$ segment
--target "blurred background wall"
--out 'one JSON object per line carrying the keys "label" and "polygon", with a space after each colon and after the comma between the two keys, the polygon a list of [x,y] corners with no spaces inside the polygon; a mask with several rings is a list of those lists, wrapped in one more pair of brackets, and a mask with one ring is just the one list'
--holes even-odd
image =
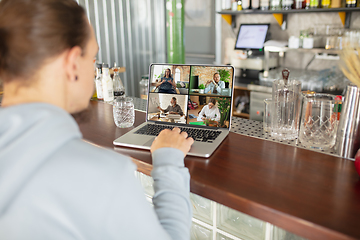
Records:
{"label": "blurred background wall", "polygon": [[119,74],[125,86],[127,95],[134,96],[139,96],[139,84],[141,76],[149,73],[149,63],[162,63],[166,62],[166,46],[165,23],[165,0],[124,0],[120,1],[116,0],[76,0],[79,4],[85,8],[88,17],[94,29],[99,46],[99,51],[97,57],[97,61],[101,63],[108,63],[111,68],[115,61],[119,67],[126,67],[126,72]]}

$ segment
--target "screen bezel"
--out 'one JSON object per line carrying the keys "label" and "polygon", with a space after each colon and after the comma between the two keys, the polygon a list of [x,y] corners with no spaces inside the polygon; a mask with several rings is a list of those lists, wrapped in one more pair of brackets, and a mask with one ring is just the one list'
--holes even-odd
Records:
{"label": "screen bezel", "polygon": [[[163,124],[181,126],[185,127],[202,128],[217,130],[221,129],[222,130],[229,130],[231,129],[231,125],[233,113],[233,98],[234,94],[235,74],[235,68],[231,65],[220,65],[198,64],[181,64],[159,63],[152,63],[149,67],[148,93],[147,99],[146,112],[146,122],[150,122],[159,124]],[[186,123],[184,124],[175,123],[167,122],[163,122],[151,120],[148,120],[148,111],[150,100],[150,93],[151,85],[152,77],[151,79],[152,73],[152,66],[154,66],[155,65],[176,66],[189,66],[190,70],[189,79],[191,75],[191,70],[193,66],[215,67],[231,67],[233,72],[231,88],[230,106],[230,108],[229,127],[227,128],[216,127],[212,127],[204,125],[194,125]],[[188,96],[188,100],[189,99],[191,95],[189,91],[187,95]],[[186,116],[188,116],[188,108],[187,106]],[[189,87],[190,85],[190,78],[189,80]],[[178,94],[173,94],[176,95],[180,95]],[[187,94],[183,94],[181,95],[185,95]]]}
{"label": "screen bezel", "polygon": [[239,36],[241,29],[242,26],[255,26],[264,25],[268,26],[264,41],[265,44],[266,40],[270,27],[270,23],[247,23],[245,24],[241,24],[238,31],[235,43],[235,45],[234,49],[237,50],[245,50],[260,51],[260,49],[261,49],[262,52],[264,50],[264,46],[261,48],[247,48],[238,47],[236,46],[238,41]]}

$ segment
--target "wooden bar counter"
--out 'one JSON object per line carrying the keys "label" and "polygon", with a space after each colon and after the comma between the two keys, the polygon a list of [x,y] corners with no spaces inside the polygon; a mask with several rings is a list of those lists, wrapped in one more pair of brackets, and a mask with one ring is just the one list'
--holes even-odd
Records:
{"label": "wooden bar counter", "polygon": [[[304,149],[236,134],[231,132],[222,144],[209,159],[193,157],[185,157],[185,164],[189,169],[191,176],[191,192],[212,200],[239,211],[275,225],[303,237],[311,239],[360,239],[360,178],[356,172],[353,161]],[[138,167],[138,171],[149,175],[151,170],[151,157],[149,151],[114,147],[112,141],[133,128],[123,129],[117,128],[114,123],[111,105],[91,100],[91,113],[87,122],[78,123],[85,140],[100,146],[113,149],[117,152],[131,156]],[[136,126],[145,121],[145,113],[136,111]]]}

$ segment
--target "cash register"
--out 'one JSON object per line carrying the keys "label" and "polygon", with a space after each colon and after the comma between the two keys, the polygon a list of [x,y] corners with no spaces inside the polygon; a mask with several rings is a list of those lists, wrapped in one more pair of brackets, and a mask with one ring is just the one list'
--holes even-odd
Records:
{"label": "cash register", "polygon": [[[231,59],[231,63],[235,68],[237,72],[236,76],[239,76],[238,81],[245,83],[251,83],[246,81],[258,80],[260,72],[264,71],[264,44],[268,37],[268,35],[270,24],[267,23],[263,24],[242,24],[240,25],[235,45],[235,51]],[[278,61],[276,57],[269,58],[269,69],[274,68],[278,66]]]}

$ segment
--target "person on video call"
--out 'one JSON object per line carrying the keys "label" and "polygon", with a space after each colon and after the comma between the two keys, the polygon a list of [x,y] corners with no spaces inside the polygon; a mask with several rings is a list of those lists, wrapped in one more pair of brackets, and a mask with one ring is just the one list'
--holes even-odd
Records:
{"label": "person on video call", "polygon": [[171,70],[169,68],[165,70],[165,74],[164,77],[161,78],[161,81],[155,86],[159,88],[159,93],[165,93],[176,94],[175,88],[176,90],[176,85],[174,80],[171,74]]}
{"label": "person on video call", "polygon": [[181,116],[183,116],[184,115],[182,110],[180,106],[180,105],[177,104],[177,99],[174,97],[173,96],[170,102],[170,104],[166,109],[162,109],[159,105],[157,108],[162,111],[166,113],[167,112],[169,112],[171,114],[177,114]]}
{"label": "person on video call", "polygon": [[206,119],[211,119],[217,121],[221,120],[220,119],[220,112],[217,106],[216,105],[216,99],[212,98],[210,98],[209,101],[209,103],[202,108],[197,119],[198,121],[202,121]]}
{"label": "person on video call", "polygon": [[0,110],[0,239],[189,239],[192,220],[192,207],[189,197],[189,170],[184,167],[184,158],[194,141],[178,128],[162,131],[153,142],[151,149],[155,194],[153,198],[153,207],[148,203],[140,183],[134,175],[136,167],[131,158],[107,149],[95,146],[83,140],[79,127],[71,114],[78,114],[87,109],[94,90],[94,66],[93,61],[99,50],[93,30],[87,19],[85,11],[73,0],[0,0],[0,78],[3,83],[4,93]]}
{"label": "person on video call", "polygon": [[220,76],[218,72],[217,72],[213,74],[213,79],[206,82],[205,87],[205,88],[204,92],[207,93],[212,94],[216,94],[220,95],[221,93],[221,89],[224,88],[225,88],[225,83],[224,81],[220,81]]}

